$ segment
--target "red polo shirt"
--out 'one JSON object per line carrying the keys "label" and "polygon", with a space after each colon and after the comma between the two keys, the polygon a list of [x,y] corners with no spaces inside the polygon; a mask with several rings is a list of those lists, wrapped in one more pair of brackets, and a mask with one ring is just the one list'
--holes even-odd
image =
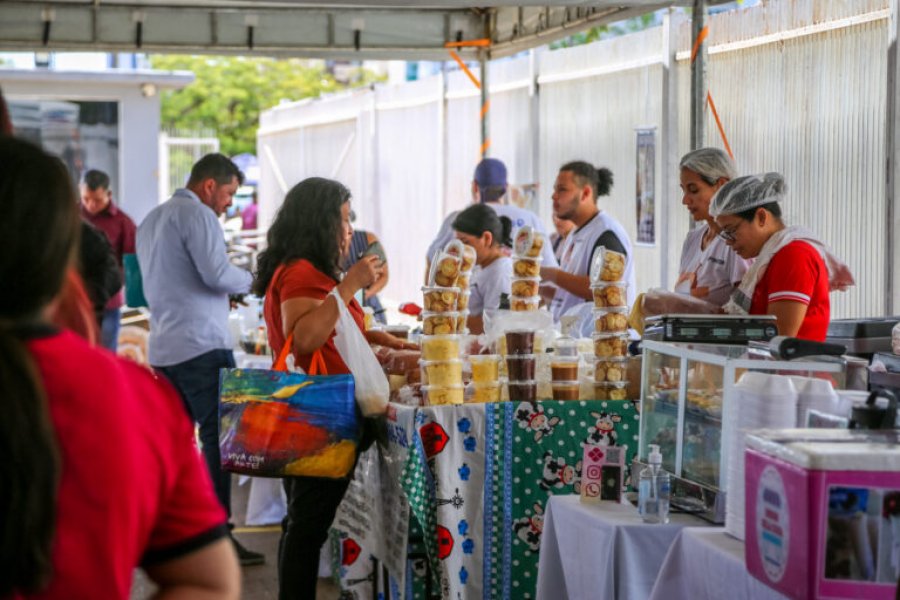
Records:
{"label": "red polo shirt", "polygon": [[[93,216],[81,206],[82,217],[92,225],[103,231],[109,241],[121,270],[123,263],[123,255],[136,253],[135,247],[136,226],[129,216],[111,201],[106,208]],[[122,289],[107,302],[106,309],[120,308],[124,303],[124,293]]]}
{"label": "red polo shirt", "polygon": [[798,240],[786,245],[773,256],[765,272],[755,288],[751,305],[750,314],[768,314],[768,303],[780,301],[792,301],[807,305],[807,311],[796,337],[821,342],[825,341],[830,315],[828,271],[820,253],[810,244]]}

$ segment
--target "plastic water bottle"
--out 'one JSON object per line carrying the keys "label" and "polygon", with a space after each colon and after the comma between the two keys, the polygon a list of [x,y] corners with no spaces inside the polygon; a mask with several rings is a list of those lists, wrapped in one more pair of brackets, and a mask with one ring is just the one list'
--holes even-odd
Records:
{"label": "plastic water bottle", "polygon": [[641,471],[639,481],[639,495],[638,504],[640,515],[645,523],[669,523],[670,477],[668,473],[661,468],[662,458],[658,445],[649,445],[650,451],[648,459],[649,465]]}

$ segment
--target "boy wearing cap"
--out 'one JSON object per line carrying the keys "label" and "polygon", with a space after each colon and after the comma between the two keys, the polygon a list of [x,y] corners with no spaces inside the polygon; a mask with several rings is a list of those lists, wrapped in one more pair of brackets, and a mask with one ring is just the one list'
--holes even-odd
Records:
{"label": "boy wearing cap", "polygon": [[[482,203],[493,208],[498,215],[509,218],[512,224],[512,240],[515,236],[519,228],[528,225],[548,239],[545,227],[536,214],[530,211],[504,202],[507,189],[507,170],[503,162],[494,158],[485,158],[480,161],[475,170],[472,186],[473,201]],[[456,238],[452,225],[460,211],[453,211],[443,222],[436,238],[429,247],[426,256],[429,268],[432,259],[447,243]],[[549,242],[542,248],[543,265],[553,267],[559,266]],[[426,268],[426,277],[430,269]]]}

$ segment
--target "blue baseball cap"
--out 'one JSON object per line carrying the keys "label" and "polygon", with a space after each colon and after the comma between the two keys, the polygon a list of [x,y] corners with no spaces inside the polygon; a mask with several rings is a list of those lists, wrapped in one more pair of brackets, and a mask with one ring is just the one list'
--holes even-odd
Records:
{"label": "blue baseball cap", "polygon": [[503,162],[497,159],[491,158],[485,158],[480,161],[475,170],[474,177],[475,183],[481,188],[501,186],[506,188],[507,184],[507,170]]}

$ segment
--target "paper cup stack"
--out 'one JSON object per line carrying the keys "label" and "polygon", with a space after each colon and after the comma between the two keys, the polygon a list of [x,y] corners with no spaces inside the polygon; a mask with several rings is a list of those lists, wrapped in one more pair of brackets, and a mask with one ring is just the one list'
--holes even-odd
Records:
{"label": "paper cup stack", "polygon": [[461,404],[464,400],[460,334],[465,333],[467,311],[459,310],[468,304],[468,289],[463,290],[458,286],[463,275],[468,286],[468,276],[474,264],[474,250],[458,241],[452,241],[434,258],[429,275],[429,285],[423,288],[423,326],[421,371],[425,403],[430,405]]}
{"label": "paper cup stack", "polygon": [[513,246],[513,274],[511,282],[510,309],[514,311],[537,311],[540,303],[539,290],[540,281],[541,255],[545,241],[543,235],[529,226],[524,226],[517,231]]}
{"label": "paper cup stack", "polygon": [[591,265],[591,288],[594,301],[593,317],[595,330],[593,337],[595,360],[594,398],[604,400],[619,400],[627,398],[627,380],[626,375],[630,337],[628,333],[626,294],[626,284],[623,280],[626,258],[623,254],[609,250],[601,246],[594,254]]}
{"label": "paper cup stack", "polygon": [[837,393],[833,388],[829,380],[811,377],[790,376],[798,395],[797,402],[797,427],[804,428],[808,427],[809,412],[812,410],[831,415],[838,415],[838,410],[840,399]]}
{"label": "paper cup stack", "polygon": [[745,540],[745,496],[744,454],[747,432],[756,429],[782,429],[794,427],[797,417],[797,392],[790,377],[756,372],[749,372],[744,374],[734,387],[735,398],[726,398],[731,414],[724,424],[722,447],[727,448],[726,483],[726,532],[738,539]]}

